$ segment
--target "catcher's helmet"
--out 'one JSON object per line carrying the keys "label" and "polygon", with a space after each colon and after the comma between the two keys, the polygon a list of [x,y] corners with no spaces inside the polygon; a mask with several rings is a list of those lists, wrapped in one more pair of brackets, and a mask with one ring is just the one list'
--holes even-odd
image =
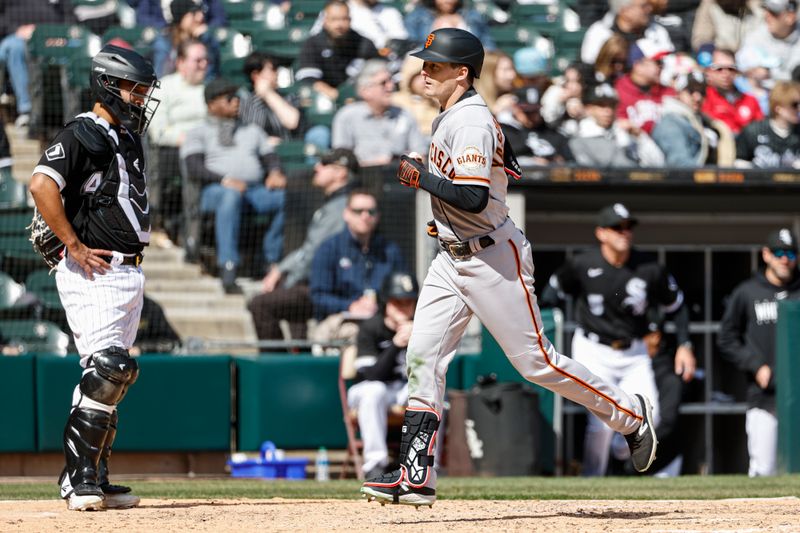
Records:
{"label": "catcher's helmet", "polygon": [[454,28],[443,28],[434,31],[428,35],[424,48],[411,54],[425,61],[437,63],[451,63],[464,64],[470,67],[475,78],[479,78],[484,59],[484,49],[479,39],[468,31]]}
{"label": "catcher's helmet", "polygon": [[[152,65],[135,51],[112,45],[105,45],[92,61],[90,81],[92,94],[96,100],[103,104],[125,127],[141,135],[145,132],[160,101],[152,96],[152,92],[159,84]],[[132,91],[144,96],[144,101],[140,104],[124,101],[119,86],[119,80],[127,80],[136,84]]]}
{"label": "catcher's helmet", "polygon": [[414,276],[405,272],[393,272],[385,278],[381,288],[380,299],[383,306],[390,299],[417,299],[419,291],[419,286]]}

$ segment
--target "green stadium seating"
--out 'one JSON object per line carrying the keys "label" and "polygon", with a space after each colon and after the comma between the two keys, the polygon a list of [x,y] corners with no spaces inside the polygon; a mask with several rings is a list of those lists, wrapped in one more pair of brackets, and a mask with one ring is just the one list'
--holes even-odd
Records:
{"label": "green stadium seating", "polygon": [[538,32],[522,25],[506,25],[502,26],[494,26],[490,27],[490,34],[499,48],[509,54],[513,54],[517,49],[534,45],[541,36]]}
{"label": "green stadium seating", "polygon": [[0,332],[6,338],[18,342],[23,346],[26,353],[47,353],[62,356],[66,355],[70,337],[55,324],[47,321],[32,319],[23,320],[0,320]]}
{"label": "green stadium seating", "polygon": [[27,292],[33,293],[38,296],[42,304],[47,307],[61,309],[62,305],[58,294],[55,276],[46,269],[41,269],[30,273],[25,280],[25,288]]}
{"label": "green stadium seating", "polygon": [[13,308],[20,296],[25,293],[25,288],[21,285],[17,283],[7,274],[3,272],[0,272],[0,310],[7,310]]}
{"label": "green stadium seating", "polygon": [[289,14],[290,25],[302,24],[306,25],[313,24],[324,7],[328,0],[292,0],[291,7]]}
{"label": "green stadium seating", "polygon": [[289,28],[265,30],[262,25],[261,31],[251,33],[252,44],[254,49],[261,51],[277,58],[281,64],[286,65],[291,64],[298,56],[303,44],[309,35],[310,26],[294,26]]}
{"label": "green stadium seating", "polygon": [[244,20],[253,20],[254,10],[254,4],[263,2],[254,2],[251,0],[223,0],[222,6],[229,23],[230,25],[233,21]]}
{"label": "green stadium seating", "polygon": [[291,172],[297,170],[308,168],[310,166],[307,162],[307,158],[314,155],[315,146],[311,145],[307,145],[303,140],[285,140],[278,144],[275,149],[276,153],[280,158],[282,167],[285,172]]}
{"label": "green stadium seating", "polygon": [[101,42],[99,37],[79,25],[51,24],[38,24],[28,44],[28,49],[32,57],[41,58],[49,63],[66,65],[78,57],[90,57],[99,50]]}
{"label": "green stadium seating", "polygon": [[512,4],[510,11],[510,19],[514,21],[518,26],[524,27],[539,32],[543,35],[549,37],[558,32],[561,27],[562,18],[563,18],[561,6],[557,4],[520,4],[516,2]]}
{"label": "green stadium seating", "polygon": [[22,208],[27,209],[27,188],[24,184],[14,179],[10,167],[0,170],[0,210],[9,210]]}

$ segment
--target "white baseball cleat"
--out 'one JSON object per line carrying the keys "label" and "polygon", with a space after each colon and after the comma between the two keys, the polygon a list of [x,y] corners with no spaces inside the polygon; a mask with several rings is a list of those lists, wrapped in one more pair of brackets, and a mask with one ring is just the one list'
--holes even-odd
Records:
{"label": "white baseball cleat", "polygon": [[94,494],[78,495],[73,492],[67,499],[67,505],[69,510],[80,511],[101,510],[105,509],[103,497]]}
{"label": "white baseball cleat", "polygon": [[129,509],[138,506],[141,500],[139,496],[127,493],[121,494],[105,494],[104,503],[104,507],[107,509]]}

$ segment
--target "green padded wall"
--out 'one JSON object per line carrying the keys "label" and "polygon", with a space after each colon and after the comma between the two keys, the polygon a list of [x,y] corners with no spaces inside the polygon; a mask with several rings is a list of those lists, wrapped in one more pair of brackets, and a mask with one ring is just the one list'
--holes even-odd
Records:
{"label": "green padded wall", "polygon": [[0,405],[4,406],[4,431],[0,432],[0,452],[36,452],[35,401],[34,372],[35,364],[34,356],[26,355],[24,356],[0,356]]}
{"label": "green padded wall", "polygon": [[778,314],[776,348],[776,392],[777,416],[779,423],[778,448],[778,464],[779,472],[790,473],[800,473],[800,421],[800,390],[797,385],[800,381],[800,323],[800,301],[780,301],[778,307]]}
{"label": "green padded wall", "polygon": [[309,355],[281,355],[283,356],[237,357],[239,422],[238,449],[248,451],[257,450],[263,441],[270,440],[279,448],[309,449],[324,446],[335,449],[345,448],[347,442],[338,390],[339,357],[316,357]]}
{"label": "green padded wall", "polygon": [[[226,451],[230,449],[231,422],[231,359],[227,356],[145,356],[137,358],[141,371],[138,380],[131,388],[119,408],[119,428],[114,448],[118,451]],[[62,446],[62,432],[69,410],[72,392],[81,375],[77,356],[59,357],[39,355],[36,366],[37,386],[37,428],[39,436],[38,451],[60,451]]]}

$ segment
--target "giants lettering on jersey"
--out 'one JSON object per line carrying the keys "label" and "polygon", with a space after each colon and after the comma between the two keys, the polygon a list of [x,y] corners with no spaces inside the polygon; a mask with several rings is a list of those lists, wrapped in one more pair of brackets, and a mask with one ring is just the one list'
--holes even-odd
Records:
{"label": "giants lettering on jersey", "polygon": [[485,155],[483,155],[478,147],[472,146],[468,146],[461,155],[456,156],[456,162],[459,167],[471,170],[475,170],[481,167],[485,167],[487,163],[487,159]]}
{"label": "giants lettering on jersey", "polygon": [[455,178],[455,171],[450,158],[445,151],[440,148],[433,143],[431,143],[429,151],[429,161],[434,164],[443,176],[447,176],[451,180]]}

